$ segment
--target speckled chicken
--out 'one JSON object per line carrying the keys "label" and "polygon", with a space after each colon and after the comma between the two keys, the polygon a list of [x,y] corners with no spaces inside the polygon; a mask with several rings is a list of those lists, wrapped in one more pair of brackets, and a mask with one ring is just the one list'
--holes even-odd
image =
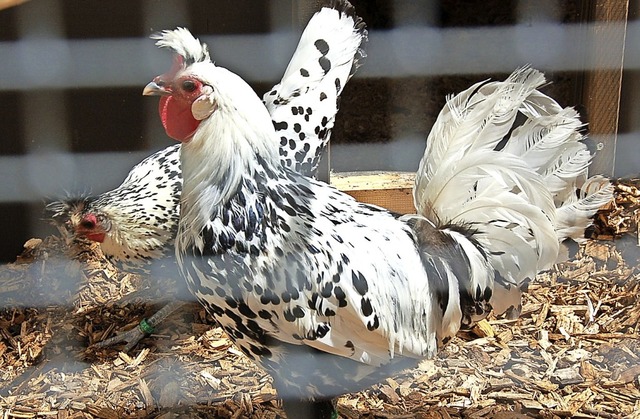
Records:
{"label": "speckled chicken", "polygon": [[[558,254],[559,243],[571,230],[577,237],[589,223],[588,217],[612,195],[610,187],[597,188],[589,195],[576,189],[584,182],[591,157],[577,132],[581,125],[574,109],[563,109],[536,89],[546,82],[540,71],[520,68],[503,82],[482,82],[448,100],[428,138],[426,151],[419,168],[413,197],[420,214],[402,217],[375,206],[360,203],[326,184],[298,174],[281,164],[276,144],[280,133],[258,97],[239,76],[211,62],[206,48],[184,28],[157,34],[157,45],[175,52],[174,67],[145,86],[144,95],[160,95],[160,117],[169,135],[182,143],[183,190],[175,256],[191,291],[243,352],[271,374],[289,417],[302,417],[301,408],[307,402],[315,402],[309,416],[331,417],[336,414],[330,398],[361,389],[434,354],[450,337],[491,312],[517,311],[523,281],[552,266]],[[319,41],[317,58],[325,72],[337,64],[325,58],[332,48]],[[526,121],[512,131],[517,114]]]}
{"label": "speckled chicken", "polygon": [[51,217],[69,240],[87,240],[100,243],[101,250],[113,264],[126,271],[136,273],[149,273],[153,264],[173,255],[173,243],[177,228],[182,180],[179,155],[181,145],[175,144],[153,154],[134,166],[121,185],[114,189],[96,196],[74,198],[49,204],[47,209]]}
{"label": "speckled chicken", "polygon": [[[351,5],[341,1],[333,1],[314,15],[303,32],[298,45],[281,81],[263,96],[263,102],[279,135],[274,141],[277,149],[279,143],[279,160],[282,165],[307,176],[315,176],[322,155],[329,141],[338,108],[340,94],[365,57],[362,45],[367,40],[367,31],[361,19],[346,11]],[[173,245],[178,223],[181,187],[180,145],[173,145],[150,156],[134,167],[120,186],[101,195],[55,202],[48,206],[49,214],[69,240],[88,240],[99,242],[102,251],[111,262],[125,271],[147,274],[153,269],[165,269],[175,262]],[[142,323],[142,330],[136,329],[103,342],[101,347],[127,340],[125,351],[130,349],[149,331],[179,306],[177,301]],[[182,135],[179,131],[189,127],[175,126],[167,131],[171,135]],[[326,72],[323,67],[324,61],[334,63]]]}

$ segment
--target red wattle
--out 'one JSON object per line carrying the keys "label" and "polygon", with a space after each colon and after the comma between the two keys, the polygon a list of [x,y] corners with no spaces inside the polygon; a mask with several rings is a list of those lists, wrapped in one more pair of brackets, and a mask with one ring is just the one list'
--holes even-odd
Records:
{"label": "red wattle", "polygon": [[181,142],[188,142],[197,128],[200,122],[193,117],[190,108],[190,104],[177,100],[171,96],[164,96],[160,98],[159,107],[159,112],[161,120],[167,134],[172,138]]}

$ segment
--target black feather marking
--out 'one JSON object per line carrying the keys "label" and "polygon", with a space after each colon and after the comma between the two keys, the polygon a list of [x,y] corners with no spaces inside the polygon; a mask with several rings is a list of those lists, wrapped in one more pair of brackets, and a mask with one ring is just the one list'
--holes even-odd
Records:
{"label": "black feather marking", "polygon": [[369,298],[362,298],[361,301],[361,311],[364,316],[367,317],[373,314],[373,308],[371,304],[371,302]]}
{"label": "black feather marking", "polygon": [[288,128],[288,123],[285,121],[278,122],[274,121],[273,122],[274,128],[276,131],[289,129]]}
{"label": "black feather marking", "polygon": [[316,329],[316,337],[318,338],[322,338],[330,331],[330,327],[329,325],[325,323],[322,323],[318,325]]}
{"label": "black feather marking", "polygon": [[312,244],[308,244],[307,248],[311,254],[316,254],[321,253],[321,250],[317,248],[317,247]]}
{"label": "black feather marking", "polygon": [[267,320],[271,319],[272,315],[269,311],[263,309],[258,312],[258,316],[263,319]]}
{"label": "black feather marking", "polygon": [[255,319],[257,317],[255,313],[249,307],[249,306],[244,303],[240,303],[238,306],[238,310],[242,315],[247,317],[251,319]]}
{"label": "black feather marking", "polygon": [[290,322],[294,322],[296,318],[292,312],[290,311],[292,310],[286,309],[283,314],[286,321]]}
{"label": "black feather marking", "polygon": [[346,295],[345,293],[340,286],[336,286],[335,288],[334,286],[334,294],[338,302],[339,307],[346,307],[347,305]]}
{"label": "black feather marking", "polygon": [[375,315],[373,319],[373,321],[369,321],[367,324],[367,329],[370,331],[376,330],[380,326],[379,319],[377,315]]}
{"label": "black feather marking", "polygon": [[328,54],[330,48],[327,42],[323,39],[319,39],[315,41],[314,45],[323,56]]}
{"label": "black feather marking", "polygon": [[326,282],[320,293],[324,298],[329,298],[331,295],[333,291],[333,283],[331,282]]}
{"label": "black feather marking", "polygon": [[368,284],[366,278],[361,274],[363,273],[353,271],[352,274],[352,281],[353,285],[359,294],[362,296],[366,295],[368,291]]}
{"label": "black feather marking", "polygon": [[295,306],[292,310],[293,315],[297,318],[303,318],[305,315],[305,311],[299,306]]}
{"label": "black feather marking", "polygon": [[[319,64],[323,70],[325,74],[331,69],[331,61],[327,58],[324,56],[323,56],[318,59]],[[335,79],[338,80],[340,79]]]}

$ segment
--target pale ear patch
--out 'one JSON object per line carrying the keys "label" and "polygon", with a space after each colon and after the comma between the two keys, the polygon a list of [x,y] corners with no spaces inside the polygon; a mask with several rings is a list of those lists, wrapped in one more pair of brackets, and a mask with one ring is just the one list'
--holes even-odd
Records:
{"label": "pale ear patch", "polygon": [[210,86],[206,86],[202,89],[206,92],[195,100],[194,100],[191,107],[191,111],[193,116],[196,120],[202,120],[210,116],[217,109],[217,105],[214,98],[213,90]]}

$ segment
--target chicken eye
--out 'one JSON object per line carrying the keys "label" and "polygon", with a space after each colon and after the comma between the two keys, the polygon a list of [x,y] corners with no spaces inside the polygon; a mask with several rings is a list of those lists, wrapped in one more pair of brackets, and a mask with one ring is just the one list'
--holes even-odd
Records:
{"label": "chicken eye", "polygon": [[184,80],[182,83],[182,88],[187,92],[191,92],[195,91],[197,86],[195,82],[191,80]]}
{"label": "chicken eye", "polygon": [[92,229],[96,227],[96,223],[92,221],[87,220],[83,220],[80,224],[83,228],[88,229]]}

